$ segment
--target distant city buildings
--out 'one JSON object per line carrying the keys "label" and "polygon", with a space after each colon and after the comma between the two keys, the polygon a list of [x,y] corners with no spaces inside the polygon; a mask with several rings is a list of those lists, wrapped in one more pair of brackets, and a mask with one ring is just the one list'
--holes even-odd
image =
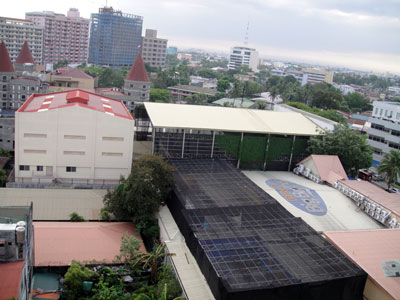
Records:
{"label": "distant city buildings", "polygon": [[193,86],[204,88],[213,89],[217,89],[217,84],[218,80],[215,78],[204,78],[200,76],[196,76],[192,75],[190,77],[190,85]]}
{"label": "distant city buildings", "polygon": [[334,72],[326,70],[310,68],[303,68],[300,72],[300,70],[285,69],[287,70],[275,69],[271,70],[271,75],[280,76],[280,77],[291,76],[295,77],[298,82],[303,86],[307,84],[307,83],[312,84],[318,83],[325,82],[329,84],[333,84],[333,76]]}
{"label": "distant city buildings", "polygon": [[169,54],[176,55],[178,50],[177,47],[168,47],[166,51],[168,55]]}
{"label": "distant city buildings", "polygon": [[68,11],[67,16],[61,14],[47,11],[41,12],[30,12],[26,13],[26,18],[33,22],[37,26],[43,29],[43,62],[46,64],[53,64],[63,60],[67,60],[69,64],[79,64],[87,62],[88,54],[89,26],[89,19],[81,18],[78,9],[72,8]]}
{"label": "distant city buildings", "polygon": [[37,26],[35,23],[28,19],[28,20],[3,17],[0,17],[0,41],[4,41],[9,53],[10,58],[12,62],[15,62],[25,41],[29,43],[32,53],[32,55],[36,64],[41,64],[42,62],[43,33],[43,29]]}
{"label": "distant city buildings", "polygon": [[140,50],[142,42],[142,31],[143,17],[125,13],[115,10],[111,7],[104,7],[99,9],[98,13],[91,14],[91,27],[90,32],[89,55],[88,62],[103,66],[117,67],[126,66],[131,66]]}
{"label": "distant city buildings", "polygon": [[228,69],[236,69],[242,65],[246,65],[250,67],[253,72],[257,71],[259,60],[259,55],[255,48],[241,47],[233,47],[230,52],[229,60]]}
{"label": "distant city buildings", "polygon": [[166,62],[167,44],[168,40],[166,39],[157,38],[157,30],[150,29],[146,29],[145,37],[143,37],[142,48],[142,53],[143,61],[153,67],[165,67]]}
{"label": "distant city buildings", "polygon": [[133,119],[121,101],[78,90],[63,92],[40,95],[32,95],[16,113],[15,142],[15,183],[30,183],[34,184],[55,182],[73,184],[117,184],[122,176],[127,177],[131,171],[134,125]]}
{"label": "distant city buildings", "polygon": [[373,111],[369,121],[371,123],[371,127],[367,129],[368,139],[368,143],[373,149],[373,161],[379,162],[382,160],[384,155],[390,152],[390,150],[400,150],[400,103],[396,102],[373,101]]}

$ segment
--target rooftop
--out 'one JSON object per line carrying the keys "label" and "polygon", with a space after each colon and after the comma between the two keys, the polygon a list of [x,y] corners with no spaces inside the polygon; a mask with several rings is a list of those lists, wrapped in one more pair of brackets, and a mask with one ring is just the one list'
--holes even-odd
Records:
{"label": "rooftop", "polygon": [[139,251],[146,252],[140,237],[136,235],[136,230],[133,224],[129,222],[34,222],[35,234],[34,233],[35,255],[35,261],[34,265],[37,267],[52,266],[69,266],[73,259],[82,262],[89,262],[93,260],[112,264],[116,255],[120,255],[121,235],[127,232],[131,235],[140,240],[141,246]]}
{"label": "rooftop", "polygon": [[388,261],[398,260],[400,251],[400,230],[396,229],[382,229],[380,230],[350,231],[324,232],[324,234],[331,243],[332,243],[365,271],[368,273],[370,279],[387,292],[394,299],[400,299],[400,277],[386,277],[383,270],[382,263]]}
{"label": "rooftop", "polygon": [[168,90],[173,90],[186,91],[194,93],[204,94],[206,95],[210,95],[214,96],[217,92],[217,90],[206,88],[193,86],[187,85],[177,85],[179,86],[174,86],[168,87]]}
{"label": "rooftop", "polygon": [[93,77],[78,69],[74,68],[60,68],[53,72],[52,71],[52,75],[59,76],[65,76],[74,78],[89,79],[93,79]]}
{"label": "rooftop", "polygon": [[24,261],[19,261],[15,262],[5,263],[0,263],[0,299],[10,299],[14,297],[15,299],[19,299],[19,295],[20,281],[22,273],[23,267],[25,263]]}
{"label": "rooftop", "polygon": [[206,106],[176,104],[154,103],[145,102],[144,104],[153,126],[161,128],[182,128],[187,129],[212,130],[234,132],[242,132],[268,134],[301,135],[307,136],[320,134],[319,127],[302,115],[298,113],[288,112],[278,112],[262,110]]}
{"label": "rooftop", "polygon": [[377,186],[367,181],[359,180],[361,181],[355,180],[342,180],[341,183],[345,185],[363,195],[373,201],[389,210],[398,216],[400,216],[400,194],[393,193],[389,193]]}
{"label": "rooftop", "polygon": [[[239,299],[239,295],[244,299],[264,299],[270,297],[276,299],[284,299],[277,291],[282,291],[287,299],[296,297],[299,292],[305,295],[317,293],[321,295],[329,292],[333,299],[340,299],[344,293],[348,293],[350,299],[361,299],[362,290],[366,274],[349,260],[302,220],[293,216],[275,200],[249,180],[237,169],[226,161],[218,160],[198,159],[200,160],[171,160],[175,167],[176,185],[173,198],[167,203],[184,236],[188,246],[198,262],[216,299]],[[352,289],[346,288],[348,279],[352,282]],[[318,287],[318,291],[311,292],[310,285]],[[333,282],[339,283],[332,288]]]}
{"label": "rooftop", "polygon": [[14,68],[12,62],[11,62],[9,54],[5,44],[3,40],[0,44],[0,72],[14,72]]}
{"label": "rooftop", "polygon": [[347,175],[344,169],[338,156],[336,155],[317,155],[313,154],[306,158],[302,161],[297,164],[301,164],[306,161],[310,159],[312,160],[317,170],[318,174],[322,180],[331,184],[339,180],[343,179],[347,180]]}
{"label": "rooftop", "polygon": [[102,112],[110,115],[132,120],[133,119],[129,112],[121,101],[81,90],[77,89],[78,90],[57,92],[46,94],[32,94],[24,104],[19,108],[17,112],[39,112],[62,108],[66,107],[77,106]]}
{"label": "rooftop", "polygon": [[269,171],[265,172],[261,171],[244,171],[243,173],[251,180],[277,201],[292,214],[296,217],[302,218],[306,223],[319,232],[325,231],[340,230],[377,229],[383,228],[362,211],[360,211],[354,202],[337,190],[327,185],[319,184],[291,172]]}
{"label": "rooftop", "polygon": [[150,81],[148,77],[147,73],[142,57],[140,51],[136,58],[134,63],[131,68],[126,77],[126,80],[136,81],[143,82],[148,82]]}
{"label": "rooftop", "polygon": [[66,221],[70,219],[69,215],[73,212],[75,212],[82,216],[87,220],[99,220],[100,209],[103,207],[103,198],[107,190],[86,190],[64,189],[44,189],[14,188],[0,188],[0,206],[29,206],[32,201],[33,205],[33,220],[48,221]]}
{"label": "rooftop", "polygon": [[25,41],[18,56],[15,62],[21,64],[28,63],[34,64],[34,60],[28,45],[27,41]]}
{"label": "rooftop", "polygon": [[213,102],[213,104],[216,104],[222,106],[227,105],[224,103],[226,103],[230,106],[239,107],[248,108],[254,105],[256,103],[246,98],[245,97],[242,102],[242,99],[243,98],[223,98]]}

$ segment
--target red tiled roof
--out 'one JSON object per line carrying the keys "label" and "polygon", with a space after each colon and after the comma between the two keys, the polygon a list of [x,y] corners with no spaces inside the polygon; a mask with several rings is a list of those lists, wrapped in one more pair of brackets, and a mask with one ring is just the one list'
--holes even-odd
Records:
{"label": "red tiled roof", "polygon": [[382,266],[383,262],[399,259],[400,249],[400,229],[379,229],[377,230],[363,230],[351,231],[323,232],[327,239],[352,260],[361,267],[364,271],[368,273],[370,279],[387,292],[394,299],[400,299],[400,277],[385,277]]}
{"label": "red tiled roof", "polygon": [[22,273],[23,267],[25,263],[24,261],[16,261],[18,262],[0,263],[0,300],[12,298],[18,299],[19,293],[20,281]]}
{"label": "red tiled roof", "polygon": [[144,253],[146,252],[144,245],[140,237],[136,235],[136,230],[133,223],[127,222],[34,222],[35,233],[34,237],[35,253],[35,266],[66,266],[70,265],[72,260],[85,261],[90,262],[91,260],[102,261],[109,264],[113,263],[115,256],[120,254],[121,239],[121,235],[127,232],[140,241],[140,251]]}
{"label": "red tiled roof", "polygon": [[148,77],[146,69],[142,58],[141,53],[139,53],[137,57],[126,78],[128,80],[144,82],[146,82],[150,81]]}
{"label": "red tiled roof", "polygon": [[4,42],[3,40],[0,45],[0,72],[14,72],[14,68],[12,62],[11,62],[9,54]]}
{"label": "red tiled roof", "polygon": [[[79,106],[85,108],[94,110],[118,117],[133,120],[132,117],[122,101],[88,92],[78,89],[74,89],[76,90],[57,92],[46,94],[32,94],[16,112],[39,112],[73,106]],[[71,97],[75,99],[73,101],[69,101]],[[82,98],[82,100],[78,99]]]}
{"label": "red tiled roof", "polygon": [[28,45],[27,41],[25,41],[18,56],[15,62],[21,64],[28,63],[34,64],[34,60]]}
{"label": "red tiled roof", "polygon": [[56,75],[67,76],[74,78],[80,78],[89,79],[93,79],[93,77],[78,69],[72,68],[59,68],[61,69],[57,69],[57,71],[52,73],[52,75]]}

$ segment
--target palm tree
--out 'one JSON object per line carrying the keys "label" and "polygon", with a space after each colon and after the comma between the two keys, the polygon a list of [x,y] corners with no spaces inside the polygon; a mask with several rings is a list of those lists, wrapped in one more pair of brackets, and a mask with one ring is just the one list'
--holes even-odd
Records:
{"label": "palm tree", "polygon": [[388,185],[388,189],[390,189],[391,184],[395,182],[400,174],[400,154],[398,151],[392,150],[390,152],[386,154],[378,167],[378,173],[381,174],[385,174],[385,178],[387,182]]}
{"label": "palm tree", "polygon": [[156,248],[156,250],[149,253],[143,253],[139,254],[136,258],[136,262],[138,263],[140,262],[144,262],[143,269],[145,269],[149,267],[151,268],[151,278],[154,283],[157,283],[158,279],[158,261],[159,261],[163,258],[170,256],[174,256],[176,254],[174,253],[168,253],[164,251],[165,249],[165,245],[166,244],[162,243]]}

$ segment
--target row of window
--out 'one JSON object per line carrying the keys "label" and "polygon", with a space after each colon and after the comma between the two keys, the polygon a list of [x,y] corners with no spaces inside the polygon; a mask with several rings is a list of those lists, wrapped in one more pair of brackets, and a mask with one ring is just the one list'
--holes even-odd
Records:
{"label": "row of window", "polygon": [[[381,108],[376,107],[374,111],[374,115],[377,116],[384,116],[388,118],[392,118],[393,116],[393,111],[388,110]],[[400,114],[398,111],[396,114],[396,119],[399,120],[400,120]]]}
{"label": "row of window", "polygon": [[370,135],[369,134],[368,139],[382,143],[386,144],[385,139],[381,137]]}
{"label": "row of window", "polygon": [[[19,168],[20,171],[30,171],[30,166],[28,165],[20,165]],[[66,168],[66,172],[76,172],[76,167],[72,166],[67,166]],[[42,172],[44,171],[44,167],[42,166],[36,166],[36,171],[38,172]]]}

